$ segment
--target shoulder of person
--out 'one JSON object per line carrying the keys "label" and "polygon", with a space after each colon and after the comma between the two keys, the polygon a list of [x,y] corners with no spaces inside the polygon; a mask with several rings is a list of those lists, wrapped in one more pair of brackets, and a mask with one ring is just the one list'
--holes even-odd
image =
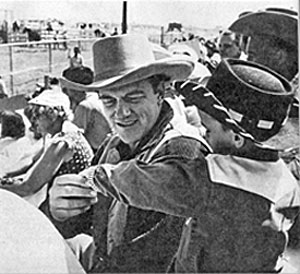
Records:
{"label": "shoulder of person", "polygon": [[164,137],[157,144],[150,154],[152,156],[159,157],[165,155],[171,155],[185,158],[192,159],[200,157],[201,158],[205,156],[209,150],[208,150],[204,144],[205,140],[201,141],[203,139],[200,135],[186,134],[175,129],[170,129],[172,130],[167,131]]}

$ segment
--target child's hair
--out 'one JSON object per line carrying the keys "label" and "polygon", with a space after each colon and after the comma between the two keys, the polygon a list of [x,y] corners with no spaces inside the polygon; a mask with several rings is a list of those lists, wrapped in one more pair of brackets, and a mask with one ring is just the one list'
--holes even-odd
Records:
{"label": "child's hair", "polygon": [[17,139],[24,136],[25,134],[25,124],[22,116],[18,113],[14,111],[6,110],[5,110],[0,113],[1,125],[2,125],[1,136],[2,137],[12,137]]}

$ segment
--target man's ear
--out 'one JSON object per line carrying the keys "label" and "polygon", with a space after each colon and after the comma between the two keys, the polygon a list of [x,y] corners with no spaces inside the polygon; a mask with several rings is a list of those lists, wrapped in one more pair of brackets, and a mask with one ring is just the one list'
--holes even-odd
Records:
{"label": "man's ear", "polygon": [[158,105],[161,105],[163,103],[164,97],[162,94],[158,94]]}
{"label": "man's ear", "polygon": [[239,149],[244,146],[245,141],[244,136],[243,138],[240,134],[236,133],[233,133],[233,142],[236,148]]}

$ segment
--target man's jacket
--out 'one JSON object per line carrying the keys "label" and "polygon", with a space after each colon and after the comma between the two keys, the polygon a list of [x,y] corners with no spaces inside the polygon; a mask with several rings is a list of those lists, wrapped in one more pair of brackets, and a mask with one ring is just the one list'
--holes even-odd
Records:
{"label": "man's jacket", "polygon": [[[149,208],[144,209],[131,206],[115,197],[109,199],[100,194],[98,203],[94,208],[94,239],[97,247],[93,272],[115,272],[154,273],[165,272],[178,247],[183,224],[185,219],[181,217],[173,216]],[[162,110],[156,124],[142,140],[133,152],[116,136],[111,136],[105,143],[98,153],[99,163],[114,167],[114,176],[120,183],[125,182],[133,187],[133,193],[145,185],[149,185],[149,201],[157,196],[156,189],[151,190],[151,186],[154,182],[165,189],[165,182],[172,180],[180,180],[184,191],[190,187],[189,182],[190,176],[189,171],[191,162],[206,153],[205,142],[200,136],[189,131],[189,126],[181,125],[185,130],[177,130],[170,123],[173,113],[168,104],[164,103]],[[146,198],[141,188],[140,196],[136,194],[136,199],[142,201]],[[181,206],[174,203],[174,207]]]}
{"label": "man's jacket", "polygon": [[[100,165],[95,172],[95,178],[100,187],[125,204],[132,205],[144,210],[154,210],[175,216],[188,217],[184,227],[179,248],[174,260],[173,268],[169,269],[181,273],[228,273],[241,272],[254,273],[260,272],[269,273],[280,271],[284,266],[282,258],[287,242],[287,232],[299,212],[300,202],[299,186],[283,161],[278,158],[278,154],[272,151],[257,148],[245,155],[225,155],[211,154],[205,157],[200,153],[196,160],[178,160],[177,156],[164,158],[164,154],[159,152],[153,158],[150,166],[143,164],[143,171],[135,169],[136,162],[123,163],[117,166],[111,166],[107,164]],[[156,173],[149,178],[149,172],[157,168]],[[198,152],[196,145],[190,153]],[[164,166],[158,171],[160,165]]]}

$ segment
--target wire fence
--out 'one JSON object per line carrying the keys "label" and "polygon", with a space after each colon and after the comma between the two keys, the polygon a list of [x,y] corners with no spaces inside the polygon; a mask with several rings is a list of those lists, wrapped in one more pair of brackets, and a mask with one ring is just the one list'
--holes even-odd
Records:
{"label": "wire fence", "polygon": [[0,54],[1,58],[0,69],[0,73],[6,84],[9,96],[21,94],[27,94],[35,90],[36,86],[36,83],[43,81],[45,75],[50,75],[54,77],[59,77],[64,69],[68,67],[69,63],[68,56],[69,50],[76,46],[80,46],[84,60],[84,64],[92,67],[92,57],[91,44],[95,41],[96,37],[89,39],[55,40],[51,40],[35,42],[0,44]]}
{"label": "wire fence", "polygon": [[[86,66],[93,67],[92,46],[97,37],[91,38],[64,39],[58,40],[44,40],[36,42],[19,42],[4,44],[0,44],[0,54],[1,58],[0,67],[0,74],[7,86],[8,96],[12,96],[22,94],[28,94],[32,92],[36,89],[36,84],[44,81],[45,75],[48,75],[54,77],[59,77],[64,69],[65,69],[69,66],[68,51],[73,49],[77,45],[80,49]],[[162,29],[154,29],[150,32],[147,35],[150,41],[157,44],[166,45],[171,44],[174,38],[174,34],[165,34],[162,27]],[[141,30],[133,30],[131,31],[137,33]]]}

